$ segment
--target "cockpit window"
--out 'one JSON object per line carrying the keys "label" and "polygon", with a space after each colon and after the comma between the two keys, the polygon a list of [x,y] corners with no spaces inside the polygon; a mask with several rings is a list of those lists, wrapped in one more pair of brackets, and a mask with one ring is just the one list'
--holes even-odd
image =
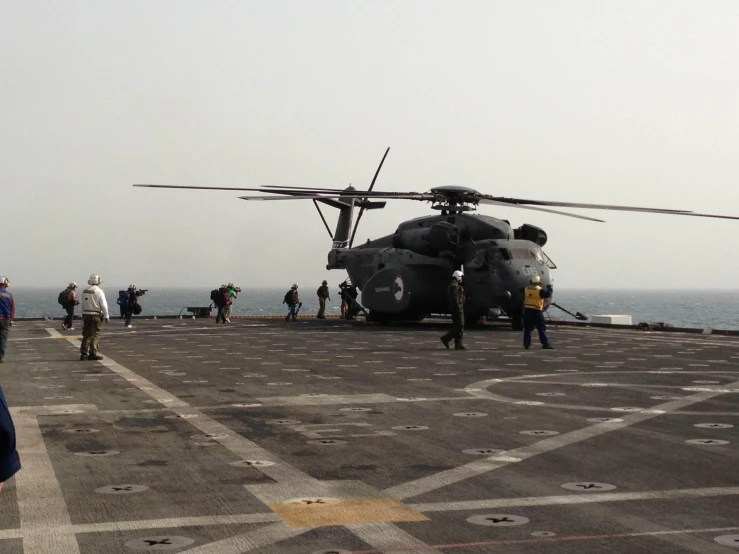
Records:
{"label": "cockpit window", "polygon": [[472,258],[464,265],[471,269],[481,269],[486,268],[486,254],[484,250],[481,250],[476,252]]}
{"label": "cockpit window", "polygon": [[544,264],[546,260],[545,256],[542,251],[538,248],[534,249],[528,248],[512,248],[508,250],[511,259],[520,260],[536,260],[539,264]]}
{"label": "cockpit window", "polygon": [[509,250],[511,259],[536,259],[533,251],[527,248],[513,248]]}

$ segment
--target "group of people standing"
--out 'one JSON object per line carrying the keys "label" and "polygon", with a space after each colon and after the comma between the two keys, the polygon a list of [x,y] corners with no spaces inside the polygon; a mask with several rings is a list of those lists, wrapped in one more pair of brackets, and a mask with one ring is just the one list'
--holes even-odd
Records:
{"label": "group of people standing", "polygon": [[[539,275],[530,277],[529,285],[525,290],[525,296],[523,314],[523,325],[524,329],[523,344],[525,349],[530,349],[532,341],[532,331],[536,328],[543,349],[553,349],[546,333],[546,327],[544,312],[553,294],[553,286],[547,285],[545,289],[541,285],[541,279]],[[464,307],[466,300],[466,293],[464,287],[464,274],[458,270],[452,273],[452,280],[447,289],[447,300],[452,319],[452,327],[449,332],[443,335],[440,340],[448,350],[453,339],[455,346],[455,350],[466,350],[463,340],[465,318],[464,313]]]}
{"label": "group of people standing", "polygon": [[217,309],[216,324],[222,323],[224,324],[231,323],[230,319],[231,315],[233,302],[238,296],[241,291],[241,289],[232,283],[229,283],[211,291],[211,299]]}
{"label": "group of people standing", "polygon": [[[341,300],[342,298],[341,314],[342,319],[353,319],[360,308],[356,300],[357,296],[357,289],[346,281],[339,285]],[[284,295],[283,304],[287,305],[288,311],[285,317],[285,321],[295,321],[302,305],[299,295],[297,284],[293,284],[289,291]],[[323,280],[321,286],[317,289],[316,293],[319,303],[319,308],[316,319],[326,319],[326,302],[331,300],[330,293],[327,280]]]}
{"label": "group of people standing", "polygon": [[[148,291],[144,290],[139,290],[136,285],[132,284],[124,291],[119,291],[119,295],[117,302],[120,308],[120,315],[124,322],[125,328],[133,328],[132,321],[133,315],[137,315],[141,313],[142,309],[138,299]],[[70,282],[66,289],[59,294],[58,302],[67,313],[61,324],[63,330],[74,330],[75,307],[81,303],[77,297],[77,283]]]}

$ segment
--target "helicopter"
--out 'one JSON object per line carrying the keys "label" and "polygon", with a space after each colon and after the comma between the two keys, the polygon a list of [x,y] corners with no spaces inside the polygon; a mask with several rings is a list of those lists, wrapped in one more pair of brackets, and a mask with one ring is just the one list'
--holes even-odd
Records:
{"label": "helicopter", "polygon": [[[267,193],[271,196],[239,196],[245,201],[312,200],[332,241],[326,269],[346,270],[353,285],[359,288],[368,321],[418,321],[433,314],[448,314],[446,291],[453,271],[463,269],[467,297],[464,314],[468,324],[473,324],[484,318],[508,317],[514,330],[521,330],[525,289],[532,278],[538,276],[543,287],[553,284],[552,272],[557,266],[543,250],[548,238],[544,230],[527,222],[514,229],[509,221],[473,213],[480,205],[515,207],[597,222],[605,222],[598,218],[551,209],[562,208],[610,210],[738,220],[739,217],[697,213],[685,210],[549,201],[492,196],[464,186],[438,186],[426,192],[379,192],[373,190],[390,148],[387,148],[367,191],[358,190],[351,186],[343,189],[277,186],[250,188],[137,184],[136,187],[179,189],[244,191]],[[393,233],[353,246],[359,223],[366,211],[384,208],[388,200],[407,200],[427,202],[437,214],[401,222]],[[339,210],[338,220],[333,233],[319,205],[325,205]],[[354,222],[355,209],[359,211]]]}

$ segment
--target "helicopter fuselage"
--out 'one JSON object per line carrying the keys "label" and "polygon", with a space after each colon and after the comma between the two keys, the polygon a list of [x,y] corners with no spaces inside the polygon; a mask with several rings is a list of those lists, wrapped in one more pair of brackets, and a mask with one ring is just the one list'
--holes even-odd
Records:
{"label": "helicopter fuselage", "polygon": [[362,291],[362,304],[379,318],[396,319],[419,319],[429,315],[449,313],[445,292],[454,270],[463,268],[468,299],[465,309],[467,320],[504,313],[512,318],[519,316],[522,310],[524,290],[532,276],[540,275],[543,287],[553,283],[550,274],[551,262],[541,250],[547,235],[540,229],[527,224],[515,230],[505,221],[487,216],[464,213],[443,213],[439,215],[418,218],[402,223],[395,233],[353,248],[334,248],[329,252],[327,269],[346,269],[353,284]]}

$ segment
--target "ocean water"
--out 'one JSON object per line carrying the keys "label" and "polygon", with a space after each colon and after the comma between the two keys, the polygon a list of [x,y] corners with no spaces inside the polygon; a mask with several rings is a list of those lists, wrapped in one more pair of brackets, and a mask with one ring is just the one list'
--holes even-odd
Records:
{"label": "ocean water", "polygon": [[[631,314],[634,322],[664,322],[681,327],[689,327],[739,330],[739,295],[723,292],[690,290],[685,291],[583,290],[556,290],[554,301],[573,312],[579,311],[588,316],[600,314]],[[152,288],[140,301],[143,308],[143,315],[169,315],[186,314],[184,308],[191,306],[208,306],[210,289],[194,288]],[[16,301],[16,317],[60,317],[64,315],[62,308],[56,303],[60,289],[44,288],[10,287]],[[282,302],[285,291],[280,289],[244,289],[233,305],[233,315],[269,315],[284,314],[286,309]],[[301,314],[314,315],[319,308],[314,288],[301,290],[303,306]],[[115,302],[121,287],[104,286],[113,316],[118,315],[118,307]],[[341,311],[338,291],[331,290],[332,300],[327,303],[327,314],[337,314]],[[566,318],[570,317],[551,307],[551,315]]]}

